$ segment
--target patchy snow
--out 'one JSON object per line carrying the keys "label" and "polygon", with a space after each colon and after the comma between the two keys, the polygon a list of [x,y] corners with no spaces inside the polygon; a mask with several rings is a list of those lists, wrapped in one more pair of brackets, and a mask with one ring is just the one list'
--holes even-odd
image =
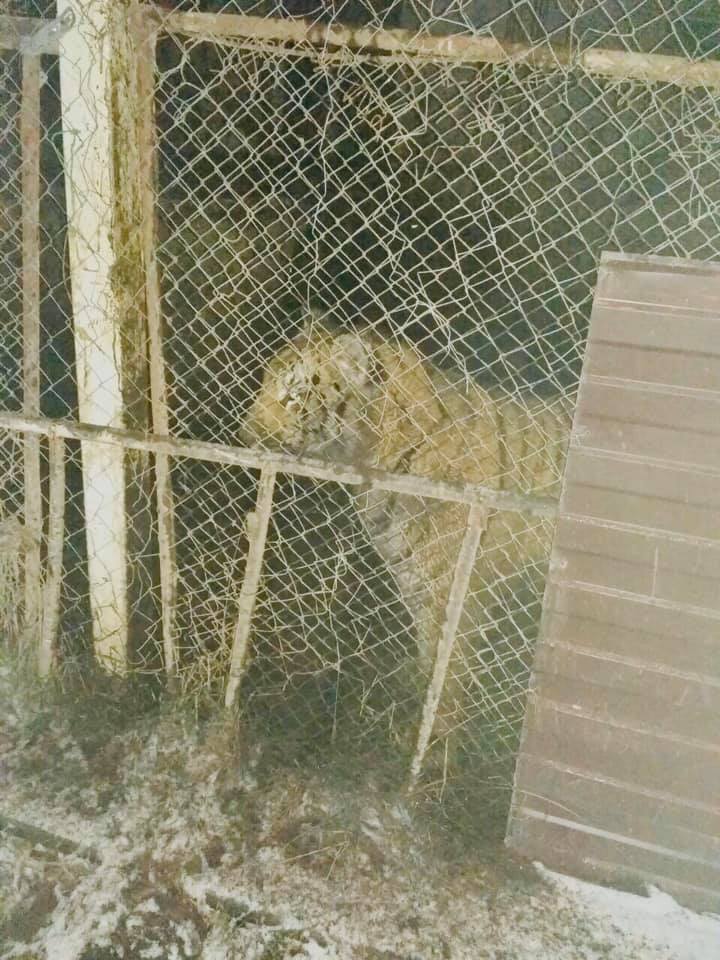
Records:
{"label": "patchy snow", "polygon": [[692,914],[658,891],[645,898],[593,886],[505,858],[500,849],[491,857],[472,852],[459,859],[443,858],[420,811],[373,787],[343,786],[295,768],[263,779],[254,768],[251,777],[234,744],[218,731],[203,736],[176,718],[161,718],[100,738],[72,731],[60,712],[37,721],[24,715],[20,698],[0,681],[0,695],[8,706],[0,721],[0,813],[74,841],[86,849],[65,854],[8,831],[0,832],[0,958],[44,960],[410,960],[720,960],[720,919]]}
{"label": "patchy snow", "polygon": [[668,956],[678,960],[720,960],[720,917],[708,914],[700,915],[681,907],[670,895],[650,886],[647,898],[609,888],[601,887],[550,871],[538,864],[537,869],[560,893],[573,896],[582,908],[597,916],[600,922],[607,922],[627,935],[645,939],[659,950],[666,950]]}

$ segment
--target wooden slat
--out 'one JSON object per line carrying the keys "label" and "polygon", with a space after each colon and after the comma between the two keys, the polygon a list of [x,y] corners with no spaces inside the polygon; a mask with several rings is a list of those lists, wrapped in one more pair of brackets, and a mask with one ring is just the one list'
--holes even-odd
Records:
{"label": "wooden slat", "polygon": [[655,731],[660,734],[674,735],[706,742],[712,748],[720,738],[720,684],[708,691],[708,682],[704,677],[690,678],[646,665],[631,665],[625,660],[604,658],[600,655],[583,654],[572,646],[544,644],[536,669],[542,683],[542,696],[570,710],[581,704],[583,711],[601,720]]}
{"label": "wooden slat", "polygon": [[605,522],[649,529],[659,535],[716,540],[720,540],[720,484],[715,474],[694,472],[684,466],[665,466],[607,456],[575,449],[567,467],[563,510],[567,516],[595,519]]}
{"label": "wooden slat", "polygon": [[696,804],[689,805],[672,795],[638,789],[634,784],[605,779],[601,781],[583,771],[567,768],[524,755],[518,761],[519,780],[533,784],[533,793],[523,793],[519,800],[522,806],[553,816],[563,817],[581,823],[592,822],[596,827],[615,833],[625,834],[647,842],[673,847],[684,853],[705,859],[710,856],[720,859],[720,802],[716,809]]}
{"label": "wooden slat", "polygon": [[661,312],[653,305],[639,305],[617,307],[605,300],[596,310],[602,317],[602,337],[591,342],[615,344],[624,346],[677,351],[682,354],[708,354],[720,357],[720,346],[715,335],[720,308],[716,315],[703,313],[693,315],[678,308],[671,313]]}
{"label": "wooden slat", "polygon": [[0,428],[38,436],[52,435],[69,439],[87,441],[122,450],[136,450],[258,469],[271,468],[275,471],[373,489],[384,489],[419,497],[427,497],[474,505],[484,505],[506,513],[518,512],[541,517],[554,517],[557,511],[557,502],[549,497],[538,497],[467,483],[434,480],[427,477],[383,471],[372,468],[359,469],[323,460],[270,451],[257,447],[246,448],[211,442],[179,439],[92,424],[25,416],[0,411]]}
{"label": "wooden slat", "polygon": [[696,472],[683,467],[663,467],[603,456],[577,449],[568,462],[565,475],[565,498],[569,496],[574,488],[581,486],[597,487],[608,490],[638,495],[667,502],[695,506],[710,511],[720,509],[720,487],[715,476]]}
{"label": "wooden slat", "polygon": [[687,429],[630,423],[621,419],[584,415],[577,426],[582,433],[581,443],[584,447],[613,454],[623,454],[636,459],[644,459],[660,463],[690,466],[720,474],[720,442],[715,438],[703,432]]}
{"label": "wooden slat", "polygon": [[674,897],[679,903],[692,903],[697,911],[717,912],[720,907],[720,897],[716,890],[681,882],[666,876],[630,869],[626,865],[588,856],[587,864],[608,883],[613,883],[617,878],[621,883],[623,878],[630,881],[635,877],[637,887],[641,882],[641,888],[645,893],[649,884]]}
{"label": "wooden slat", "polygon": [[585,362],[586,371],[589,375],[619,378],[642,383],[649,383],[703,390],[719,391],[720,387],[720,358],[703,353],[685,353],[681,356],[675,351],[650,348],[635,348],[622,345],[614,345],[601,341],[589,342]]}
{"label": "wooden slat", "polygon": [[[629,304],[650,305],[663,312],[671,312],[675,309],[682,309],[690,313],[709,313],[720,317],[720,290],[711,275],[714,266],[700,261],[683,260],[675,258],[645,258],[605,255],[603,259],[596,292],[596,303],[603,307],[609,300],[619,305]],[[593,331],[593,335],[604,335],[605,331],[604,327]]]}
{"label": "wooden slat", "polygon": [[453,34],[442,36],[414,30],[361,28],[333,23],[326,25],[311,19],[262,17],[211,12],[169,11],[163,7],[148,6],[145,15],[163,26],[164,30],[215,41],[222,37],[257,43],[287,43],[312,45],[321,48],[325,57],[347,57],[349,51],[355,51],[355,56],[380,55],[406,58],[412,56],[425,59],[474,63],[521,63],[539,69],[554,70],[571,66],[601,77],[678,85],[682,87],[720,88],[720,64],[710,59],[691,61],[680,57],[605,49],[597,47],[582,50],[542,43],[503,42],[492,36]]}
{"label": "wooden slat", "polygon": [[556,823],[549,823],[518,815],[510,846],[521,851],[527,856],[542,860],[549,849],[553,851],[553,863],[557,868],[593,881],[610,878],[620,885],[638,886],[638,880],[655,885],[675,895],[682,902],[692,902],[699,910],[720,910],[720,883],[717,871],[699,864],[678,859],[669,854],[665,855],[616,839],[579,832]]}
{"label": "wooden slat", "polygon": [[648,789],[670,793],[688,802],[706,802],[720,795],[720,743],[716,740],[712,744],[696,742],[682,736],[670,737],[662,731],[650,729],[652,722],[650,717],[646,729],[639,729],[611,718],[604,720],[585,715],[582,704],[567,706],[550,702],[534,694],[528,712],[528,723],[523,752],[541,759],[546,759],[613,779],[637,783]]}
{"label": "wooden slat", "polygon": [[55,664],[58,644],[58,630],[60,622],[63,563],[63,550],[65,538],[65,508],[66,504],[65,475],[65,441],[59,438],[50,437],[48,445],[48,461],[49,483],[48,511],[47,560],[47,572],[44,586],[42,626],[38,660],[39,675],[47,675]]}
{"label": "wooden slat", "polygon": [[[566,494],[565,505],[568,515],[581,517],[652,530],[658,535],[672,535],[697,539],[720,540],[720,518],[715,508],[670,501],[638,493],[614,491],[602,485],[604,478],[598,477],[598,486],[574,485]],[[626,462],[626,466],[648,467],[646,463],[631,464]],[[720,489],[717,477],[713,475],[712,479]],[[657,473],[661,472],[662,468],[656,467]]]}
{"label": "wooden slat", "polygon": [[666,569],[681,572],[691,572],[698,575],[717,578],[717,572],[720,568],[720,544],[705,539],[684,540],[669,536],[665,532],[647,528],[628,529],[609,525],[601,521],[575,516],[562,516],[558,522],[555,537],[555,547],[561,551],[571,550],[653,567],[655,571]]}
{"label": "wooden slat", "polygon": [[410,790],[414,789],[419,776],[435,723],[446,680],[447,672],[454,646],[482,535],[487,528],[489,511],[482,507],[476,506],[469,509],[465,532],[454,570],[453,579],[448,596],[442,630],[437,649],[431,679],[427,689],[414,755],[411,764],[409,784]]}
{"label": "wooden slat", "polygon": [[271,515],[273,498],[276,482],[276,472],[270,468],[265,468],[260,475],[255,509],[247,518],[248,553],[243,580],[238,601],[238,609],[225,694],[225,707],[233,711],[237,706],[240,687],[245,671],[249,654],[252,620],[262,573],[265,544]]}
{"label": "wooden slat", "polygon": [[[584,553],[580,550],[574,551],[565,550],[558,554],[559,561],[570,569],[568,576],[575,582],[625,591],[632,594],[645,596],[653,594],[652,587],[653,575],[649,565]],[[561,579],[558,582],[561,587],[566,581]]]}
{"label": "wooden slat", "polygon": [[[581,425],[586,417],[596,417],[634,425],[670,428],[688,433],[718,436],[720,432],[720,393],[708,396],[704,394],[682,395],[658,387],[637,389],[632,385],[622,381],[611,383],[587,380],[578,400],[577,415]],[[716,330],[716,338],[720,349],[720,339]],[[714,326],[720,327],[720,319]]]}
{"label": "wooden slat", "polygon": [[[137,53],[137,95],[139,170],[143,219],[143,249],[145,272],[145,296],[148,339],[152,425],[155,432],[166,436],[170,435],[166,369],[163,349],[161,295],[157,260],[156,189],[156,165],[157,161],[154,72],[156,60],[157,31],[136,5],[131,14],[131,26],[135,34],[135,46]],[[174,678],[177,672],[178,658],[176,631],[177,572],[175,514],[170,459],[165,453],[156,453],[155,470],[161,598],[164,665],[169,678]]]}
{"label": "wooden slat", "polygon": [[569,568],[573,580],[604,586],[661,599],[689,604],[720,612],[720,592],[718,588],[718,572],[720,568],[720,544],[708,542],[681,542],[658,535],[653,531],[636,532],[606,526],[599,522],[582,522],[576,519],[563,517],[558,523],[555,541],[558,574],[562,580]]}
{"label": "wooden slat", "polygon": [[637,658],[667,665],[674,665],[677,669],[720,678],[720,620],[702,612],[674,611],[661,608],[644,598],[614,598],[610,606],[607,596],[576,586],[551,584],[545,597],[546,611],[544,633],[549,639],[587,645],[595,649],[626,655],[633,653]]}

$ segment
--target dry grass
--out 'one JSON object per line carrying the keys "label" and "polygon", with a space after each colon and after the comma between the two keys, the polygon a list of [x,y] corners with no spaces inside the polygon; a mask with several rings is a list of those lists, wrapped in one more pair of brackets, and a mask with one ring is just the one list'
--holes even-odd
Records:
{"label": "dry grass", "polygon": [[12,645],[16,644],[19,640],[23,616],[23,599],[22,595],[23,579],[23,564],[26,542],[26,534],[23,525],[16,516],[3,517],[3,510],[0,502],[0,639]]}

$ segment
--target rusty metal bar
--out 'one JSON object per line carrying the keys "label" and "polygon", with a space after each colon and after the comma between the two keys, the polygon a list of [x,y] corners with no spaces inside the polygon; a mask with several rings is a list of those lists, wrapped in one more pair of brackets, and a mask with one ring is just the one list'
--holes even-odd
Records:
{"label": "rusty metal bar", "polygon": [[321,49],[324,56],[332,58],[334,52],[351,50],[360,56],[413,57],[426,61],[467,63],[520,64],[544,70],[579,69],[591,74],[615,80],[637,80],[650,83],[668,83],[683,87],[720,88],[720,62],[713,60],[691,61],[681,57],[598,48],[578,50],[548,43],[503,42],[492,36],[463,34],[446,36],[434,36],[425,32],[401,29],[354,28],[333,23],[328,25],[304,20],[171,10],[148,6],[145,15],[166,31],[217,42],[223,40],[300,44]]}
{"label": "rusty metal bar", "polygon": [[410,779],[410,789],[416,784],[429,743],[442,694],[462,612],[481,537],[487,525],[489,512],[485,507],[475,505],[470,508],[465,533],[456,564],[452,583],[446,607],[445,618],[435,660],[433,674],[427,692],[414,756],[411,764]]}
{"label": "rusty metal bar", "polygon": [[246,521],[248,537],[248,553],[244,577],[238,602],[238,612],[232,650],[225,700],[225,706],[229,709],[234,708],[247,661],[251,624],[260,581],[267,532],[271,514],[276,475],[276,471],[271,468],[266,468],[262,471],[259,483],[255,511],[247,515]]}
{"label": "rusty metal bar", "polygon": [[42,627],[38,658],[38,668],[41,676],[47,675],[55,663],[57,652],[57,640],[60,612],[65,524],[65,442],[62,438],[51,436],[49,440],[49,495],[46,575],[44,589]]}
{"label": "rusty metal bar", "polygon": [[382,489],[410,495],[484,506],[508,512],[517,512],[552,518],[557,514],[557,502],[553,499],[529,496],[467,483],[444,482],[406,474],[396,474],[371,468],[361,470],[312,459],[216,443],[176,439],[75,422],[26,417],[9,413],[0,413],[0,428],[26,433],[46,435],[52,432],[65,438],[102,444],[232,465],[253,469],[271,468],[278,472],[341,483],[351,486],[363,485],[369,489]]}
{"label": "rusty metal bar", "polygon": [[[22,56],[22,94],[20,114],[20,125],[22,153],[22,268],[23,316],[23,411],[26,416],[37,417],[40,413],[40,196],[40,123],[39,106],[41,69],[39,55]],[[43,523],[40,455],[40,437],[27,434],[24,445],[24,522],[30,538],[25,558],[24,617],[24,642],[26,651],[39,642],[42,604],[41,546]]]}
{"label": "rusty metal bar", "polygon": [[[151,404],[153,429],[161,435],[169,435],[167,383],[163,350],[161,298],[157,259],[155,176],[156,156],[154,94],[154,77],[157,34],[137,7],[133,12],[133,28],[136,34],[137,62],[138,134],[143,231],[143,253],[145,276],[145,298],[148,330]],[[174,507],[169,454],[155,451],[155,474],[157,503],[163,645],[165,670],[170,677],[176,674],[178,657],[175,632],[177,573]]]}

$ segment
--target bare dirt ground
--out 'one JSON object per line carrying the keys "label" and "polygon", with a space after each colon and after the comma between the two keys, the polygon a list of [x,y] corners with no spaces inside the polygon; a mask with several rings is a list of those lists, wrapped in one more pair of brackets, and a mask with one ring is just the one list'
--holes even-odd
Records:
{"label": "bare dirt ground", "polygon": [[[405,796],[376,786],[371,770],[353,780],[306,766],[264,769],[262,748],[245,745],[212,719],[200,723],[182,712],[134,711],[131,704],[81,697],[62,700],[18,683],[12,669],[0,666],[0,957],[27,960],[284,960],[288,958],[375,960],[526,960],[537,957],[564,960],[713,960],[720,952],[712,954],[712,929],[704,930],[696,952],[682,952],[657,922],[632,925],[616,906],[594,901],[574,885],[553,881],[531,865],[510,861],[497,843],[450,835]],[[680,908],[665,904],[677,924]]]}

